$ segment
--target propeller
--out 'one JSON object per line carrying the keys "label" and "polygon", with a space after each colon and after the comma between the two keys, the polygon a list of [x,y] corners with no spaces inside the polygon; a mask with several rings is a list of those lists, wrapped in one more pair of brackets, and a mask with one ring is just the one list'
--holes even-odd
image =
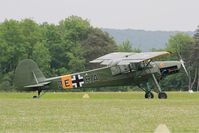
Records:
{"label": "propeller", "polygon": [[187,76],[188,78],[189,76],[189,74],[186,68],[183,60],[181,58],[180,60],[181,64]]}
{"label": "propeller", "polygon": [[[180,54],[179,53],[178,51],[177,53],[180,59],[180,62],[189,80],[190,80],[190,77],[188,72],[185,66],[185,63],[182,58]],[[193,90],[191,89],[187,90],[190,92],[188,93],[193,93]]]}
{"label": "propeller", "polygon": [[185,66],[185,63],[182,58],[180,54],[179,53],[178,51],[177,53],[180,59],[180,62],[188,78],[189,76],[189,74]]}

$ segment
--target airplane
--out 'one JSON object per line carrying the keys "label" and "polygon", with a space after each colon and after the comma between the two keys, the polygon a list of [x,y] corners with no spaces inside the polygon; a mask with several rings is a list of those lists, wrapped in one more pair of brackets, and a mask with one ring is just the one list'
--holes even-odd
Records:
{"label": "airplane", "polygon": [[[71,74],[67,74],[50,78],[46,78],[41,71],[38,66],[33,60],[29,59],[25,59],[20,62],[17,66],[15,73],[14,83],[17,90],[22,91],[37,91],[38,95],[32,98],[39,98],[42,91],[50,90],[49,85],[50,83],[55,81],[60,83],[63,89],[73,89],[82,87],[87,88],[103,87],[124,86],[128,86],[135,85],[139,87],[146,92],[144,97],[150,99],[154,98],[153,90],[158,93],[158,99],[167,99],[167,94],[160,88],[159,81],[163,79],[165,76],[179,72],[180,68],[184,65],[182,61],[153,61],[157,58],[168,55],[171,53],[166,51],[162,51],[160,52],[144,52],[140,53],[126,52],[116,52],[107,54],[98,58],[94,60],[90,61],[90,63],[96,63],[102,65],[102,67],[95,69]],[[152,80],[156,87],[154,89],[149,87],[148,82]]]}

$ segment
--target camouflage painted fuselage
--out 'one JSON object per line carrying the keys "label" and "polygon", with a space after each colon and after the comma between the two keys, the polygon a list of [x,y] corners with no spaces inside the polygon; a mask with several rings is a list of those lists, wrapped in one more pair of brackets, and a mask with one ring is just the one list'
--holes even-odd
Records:
{"label": "camouflage painted fuselage", "polygon": [[164,61],[148,62],[135,63],[127,65],[116,65],[104,67],[87,71],[76,73],[59,76],[58,77],[46,78],[40,70],[35,62],[29,59],[24,59],[26,60],[21,61],[18,65],[15,72],[15,85],[17,90],[22,91],[31,91],[49,89],[49,84],[55,81],[60,83],[62,88],[64,89],[81,88],[79,87],[90,88],[104,87],[115,86],[120,86],[139,85],[143,83],[145,83],[152,78],[152,74],[154,74],[158,80],[162,77],[175,72],[178,72],[182,64],[178,61]]}
{"label": "camouflage painted fuselage", "polygon": [[45,80],[48,81],[56,80],[61,83],[63,89],[69,89],[83,87],[87,88],[100,87],[117,86],[121,86],[138,85],[142,83],[145,83],[152,78],[152,74],[155,74],[158,79],[160,79],[160,77],[168,75],[178,71],[181,67],[180,62],[176,61],[163,61],[159,62],[152,62],[148,65],[144,67],[132,67],[128,66],[118,67],[120,66],[113,67],[115,66],[109,67],[104,67],[88,71],[77,73],[65,75],[58,77],[47,79]]}

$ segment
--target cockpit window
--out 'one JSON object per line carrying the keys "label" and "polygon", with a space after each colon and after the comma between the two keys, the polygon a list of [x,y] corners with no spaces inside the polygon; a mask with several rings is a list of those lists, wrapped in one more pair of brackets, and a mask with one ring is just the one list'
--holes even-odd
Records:
{"label": "cockpit window", "polygon": [[111,67],[112,76],[113,75],[118,75],[116,74],[126,73],[130,72],[130,69],[128,65],[119,65]]}
{"label": "cockpit window", "polygon": [[121,71],[119,67],[120,66],[114,66],[110,68],[112,73],[112,75],[116,75],[121,73]]}

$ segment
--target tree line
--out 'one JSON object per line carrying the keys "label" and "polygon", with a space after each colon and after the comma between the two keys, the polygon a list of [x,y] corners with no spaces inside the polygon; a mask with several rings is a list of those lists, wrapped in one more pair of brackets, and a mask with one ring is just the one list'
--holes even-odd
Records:
{"label": "tree line", "polygon": [[[47,77],[76,72],[91,69],[97,66],[91,66],[88,62],[98,57],[111,52],[118,51],[118,46],[112,37],[107,33],[98,28],[95,28],[91,26],[88,20],[81,18],[77,16],[72,16],[60,21],[58,25],[46,23],[39,24],[31,19],[25,19],[20,21],[14,20],[6,20],[0,24],[0,90],[5,90],[14,89],[13,82],[14,75],[14,71],[19,61],[27,58],[32,59],[36,62],[40,68]],[[129,50],[132,48],[131,45]]]}
{"label": "tree line", "polygon": [[[117,44],[114,39],[107,33],[98,28],[91,26],[88,20],[82,18],[77,16],[71,16],[55,24],[50,24],[46,22],[40,24],[31,19],[25,19],[20,21],[14,20],[6,20],[0,24],[0,90],[14,90],[13,80],[14,78],[14,71],[19,61],[26,58],[33,59],[38,65],[46,77],[54,76],[87,70],[97,67],[96,65],[90,65],[89,61],[108,53],[117,51],[128,52],[141,52],[141,50],[132,47],[131,41],[126,40],[121,44]],[[174,76],[167,77],[166,80],[161,82],[162,85],[170,90],[177,88],[184,90],[188,89],[199,89],[199,57],[198,53],[199,49],[199,28],[193,37],[190,36],[183,33],[180,33],[170,37],[167,46],[164,50],[168,50],[174,53],[179,53],[185,61],[189,72],[189,78],[182,72]],[[175,55],[164,59],[166,60],[178,59],[178,55]],[[185,83],[189,83],[188,87]],[[151,49],[154,51],[158,49]]]}

